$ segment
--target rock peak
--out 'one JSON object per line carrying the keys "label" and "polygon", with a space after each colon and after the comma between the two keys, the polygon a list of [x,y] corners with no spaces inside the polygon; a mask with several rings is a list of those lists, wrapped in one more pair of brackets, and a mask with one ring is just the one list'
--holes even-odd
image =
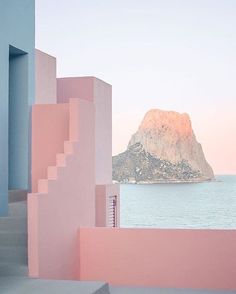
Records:
{"label": "rock peak", "polygon": [[[114,164],[113,168],[117,169],[114,174],[124,175],[129,182],[129,172],[133,182],[136,173],[132,173],[127,164],[134,169],[138,162],[139,174],[144,168],[146,172],[142,174],[142,181],[145,182],[145,175],[148,175],[147,182],[168,178],[168,181],[179,179],[181,180],[194,181],[209,180],[214,178],[213,170],[206,160],[201,146],[197,141],[193,131],[189,115],[185,113],[180,113],[173,111],[166,111],[158,109],[150,109],[145,115],[136,133],[131,138],[126,152],[114,157]],[[160,163],[167,168],[164,170],[158,167]]]}
{"label": "rock peak", "polygon": [[139,128],[139,131],[150,130],[158,130],[160,133],[165,131],[168,130],[174,134],[175,133],[179,136],[190,136],[193,134],[192,130],[191,121],[189,116],[186,112],[182,114],[174,111],[166,111],[158,109],[150,109],[146,114]]}

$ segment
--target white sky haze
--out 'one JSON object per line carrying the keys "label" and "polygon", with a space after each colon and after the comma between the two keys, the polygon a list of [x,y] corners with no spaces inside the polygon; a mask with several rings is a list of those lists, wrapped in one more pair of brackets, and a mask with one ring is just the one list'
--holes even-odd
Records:
{"label": "white sky haze", "polygon": [[96,76],[113,85],[113,153],[116,154],[124,150],[132,133],[136,131],[146,111],[152,108],[156,108],[186,112],[190,115],[195,133],[198,140],[202,145],[207,159],[217,174],[223,174],[236,173],[236,20],[236,1],[231,0],[60,0],[36,0],[36,44],[37,48],[57,57],[58,63],[58,76],[78,76],[91,75]]}

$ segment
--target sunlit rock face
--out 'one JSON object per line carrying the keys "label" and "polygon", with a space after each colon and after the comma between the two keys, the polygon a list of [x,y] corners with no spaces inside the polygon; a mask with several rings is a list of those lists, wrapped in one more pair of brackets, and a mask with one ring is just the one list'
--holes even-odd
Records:
{"label": "sunlit rock face", "polygon": [[[197,141],[192,128],[190,119],[188,114],[182,114],[171,111],[163,111],[158,109],[154,109],[147,112],[137,132],[132,136],[127,148],[127,157],[131,156],[134,149],[132,146],[141,146],[147,156],[152,163],[157,159],[164,164],[167,164],[170,168],[164,171],[160,169],[158,172],[160,180],[175,181],[197,181],[210,180],[214,178],[213,170],[207,162],[204,155],[201,145]],[[122,181],[121,177],[116,174],[125,174],[126,179],[125,181],[127,182],[128,173],[132,174],[132,182],[139,182],[134,179],[134,175],[124,161],[123,165],[119,158],[120,154],[113,158],[113,179],[115,180]],[[147,182],[158,182],[158,178],[156,174],[153,178],[149,172]],[[136,157],[137,170],[142,171],[142,163]],[[142,182],[145,182],[145,177],[142,175]],[[145,162],[145,168],[147,168],[149,163]],[[123,154],[122,158],[124,158],[124,152]],[[150,162],[150,168],[152,166]],[[163,178],[163,172],[165,173]]]}

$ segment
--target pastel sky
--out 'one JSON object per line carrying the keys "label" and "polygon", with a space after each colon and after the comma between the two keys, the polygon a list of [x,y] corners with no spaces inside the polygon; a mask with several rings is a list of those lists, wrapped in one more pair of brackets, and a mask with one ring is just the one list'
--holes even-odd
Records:
{"label": "pastel sky", "polygon": [[189,113],[197,139],[202,145],[207,159],[212,166],[216,174],[236,174],[236,38],[236,0],[59,0],[36,0],[36,47],[58,58],[58,76],[75,76],[94,75],[113,85],[113,153],[117,154],[125,149],[130,137],[137,129],[146,111],[152,108],[156,108]]}

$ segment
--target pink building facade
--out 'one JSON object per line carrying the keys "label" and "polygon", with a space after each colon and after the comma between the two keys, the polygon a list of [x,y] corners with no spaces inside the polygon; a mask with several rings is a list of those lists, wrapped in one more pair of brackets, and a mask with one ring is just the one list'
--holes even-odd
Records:
{"label": "pink building facade", "polygon": [[112,90],[110,85],[94,77],[56,78],[56,59],[46,54],[36,51],[36,62],[36,103],[32,109],[32,192],[28,196],[28,237],[29,277],[39,278],[90,281],[105,281],[112,285],[147,287],[236,290],[236,260],[236,231],[212,230],[186,230],[130,229],[119,228],[120,203],[119,185],[112,183],[112,99]]}
{"label": "pink building facade", "polygon": [[119,185],[112,183],[112,96],[112,90],[110,85],[93,77],[71,78],[56,79],[56,59],[40,51],[36,51],[36,103],[32,108],[32,192],[28,196],[28,229],[29,275],[33,277],[59,279],[79,279],[78,270],[80,257],[78,255],[78,227],[119,226]]}
{"label": "pink building facade", "polygon": [[119,195],[119,185],[112,183],[112,131],[112,90],[110,85],[94,77],[56,78],[56,59],[44,53],[36,51],[36,103],[32,109],[32,192],[28,196],[28,236],[29,276],[36,278],[79,280],[84,281],[105,281],[113,285],[149,287],[207,289],[236,289],[236,252],[235,248],[236,236],[235,231],[135,229],[119,229],[120,202]]}
{"label": "pink building facade", "polygon": [[[174,288],[212,289],[236,290],[236,230],[171,230],[149,229],[129,229],[119,228],[120,202],[120,195],[119,185],[112,183],[112,89],[110,85],[94,77],[56,78],[56,58],[34,49],[34,0],[10,1],[0,1],[0,21],[1,25],[0,44],[1,77],[0,84],[1,107],[0,158],[1,163],[0,210],[0,237],[0,264],[8,272],[4,261],[17,261],[27,264],[24,254],[28,251],[28,277],[62,280],[103,281],[116,285]],[[20,216],[14,215],[16,203],[8,203],[8,189],[17,189],[30,191],[27,197],[27,213],[22,203],[24,215],[28,217],[28,226],[26,230]],[[17,237],[21,240],[23,234],[28,235],[28,242],[19,245]],[[18,230],[16,236],[13,228]]]}

